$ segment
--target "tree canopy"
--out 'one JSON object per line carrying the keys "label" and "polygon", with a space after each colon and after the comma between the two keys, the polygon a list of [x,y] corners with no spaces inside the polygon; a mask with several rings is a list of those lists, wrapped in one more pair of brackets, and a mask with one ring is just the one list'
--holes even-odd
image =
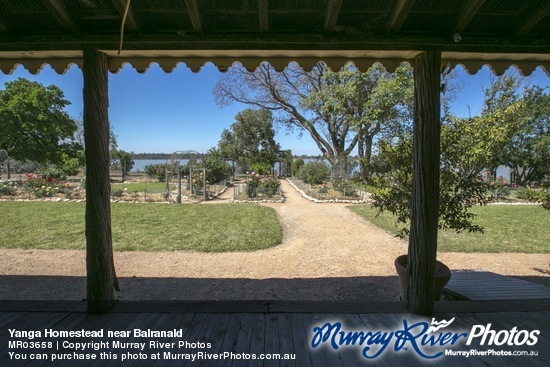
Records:
{"label": "tree canopy", "polygon": [[[525,122],[525,103],[519,95],[520,82],[517,78],[509,76],[504,76],[497,78],[493,78],[490,85],[484,91],[484,97],[483,106],[480,115],[462,119],[452,115],[446,115],[442,122],[442,163],[461,172],[465,176],[479,176],[484,169],[495,167],[503,163],[500,158],[503,151],[513,137]],[[452,156],[452,159],[446,159],[446,156]]]}
{"label": "tree canopy", "polygon": [[[443,100],[444,111],[441,132],[440,203],[440,218],[439,227],[463,231],[482,231],[481,227],[473,223],[473,216],[467,209],[473,205],[485,203],[489,183],[483,179],[481,174],[484,169],[494,167],[504,163],[503,158],[514,144],[514,139],[527,139],[524,130],[530,126],[544,125],[544,104],[537,99],[543,97],[539,88],[529,89],[529,93],[521,94],[521,79],[507,75],[491,79],[491,85],[485,89],[483,107],[479,115],[463,118],[455,117],[448,109],[447,101]],[[412,192],[412,133],[408,126],[403,126],[400,132],[380,141],[378,145],[378,154],[373,159],[371,168],[375,175],[377,187],[381,188],[379,193],[373,196],[375,206],[382,210],[387,210],[397,215],[398,221],[404,223],[408,222],[410,213]],[[529,108],[529,103],[536,103],[537,108]],[[518,147],[527,148],[522,142]]]}
{"label": "tree canopy", "polygon": [[121,150],[115,149],[110,150],[111,165],[114,169],[121,170],[122,174],[122,179],[125,180],[127,176],[133,167],[135,163],[132,157],[132,153]]}
{"label": "tree canopy", "polygon": [[[348,63],[339,71],[332,71],[323,63],[317,64],[310,72],[306,72],[293,62],[283,72],[277,72],[268,63],[263,63],[252,73],[241,66],[234,66],[220,78],[214,90],[216,101],[220,106],[235,102],[239,102],[274,111],[276,121],[290,129],[295,128],[310,135],[325,158],[332,164],[333,176],[345,176],[347,172],[347,157],[359,143],[360,155],[370,160],[373,139],[389,122],[397,119],[412,95],[412,80],[410,76],[410,67],[402,65],[396,77],[392,77],[378,64],[365,73],[361,73],[353,64]],[[388,85],[390,79],[396,82]],[[387,83],[380,82],[388,79]]]}
{"label": "tree canopy", "polygon": [[221,155],[236,162],[245,171],[253,170],[256,171],[268,171],[258,173],[267,173],[277,160],[280,150],[280,145],[274,141],[275,133],[273,126],[273,117],[270,110],[262,109],[245,109],[235,116],[235,121],[229,128],[223,130],[218,146]]}
{"label": "tree canopy", "polygon": [[[402,64],[392,73],[387,72],[381,64],[374,64],[367,72],[363,73],[356,69],[353,64],[349,63],[338,72],[327,69],[323,75],[324,84],[322,88],[313,89],[304,99],[302,104],[312,110],[326,121],[333,119],[349,126],[349,135],[352,139],[348,148],[357,148],[360,161],[360,170],[362,178],[367,179],[369,175],[368,166],[371,160],[376,140],[380,138],[397,136],[399,132],[412,126],[413,86],[412,68],[407,64]],[[337,176],[347,176],[349,169],[337,172]],[[352,150],[347,149],[343,151],[347,157]],[[350,164],[347,160],[346,167]]]}
{"label": "tree canopy", "polygon": [[515,183],[522,186],[534,183],[539,183],[550,179],[550,95],[544,92],[543,88],[536,86],[531,86],[526,88],[522,97],[523,113],[523,119],[519,128],[509,140],[503,151],[498,158],[500,163],[511,168],[514,178]]}
{"label": "tree canopy", "polygon": [[82,146],[76,141],[74,135],[77,130],[76,122],[70,117],[64,109],[70,102],[66,100],[62,91],[56,85],[44,86],[37,82],[32,82],[26,79],[20,78],[14,81],[5,83],[5,89],[0,91],[0,149],[5,149],[12,158],[22,161],[34,161],[40,163],[50,163],[62,165],[66,160],[77,157],[82,150]]}
{"label": "tree canopy", "polygon": [[210,148],[204,158],[204,166],[206,169],[206,181],[210,184],[215,184],[220,182],[226,179],[230,176],[231,172],[231,168],[227,163],[224,157],[219,150],[215,148]]}

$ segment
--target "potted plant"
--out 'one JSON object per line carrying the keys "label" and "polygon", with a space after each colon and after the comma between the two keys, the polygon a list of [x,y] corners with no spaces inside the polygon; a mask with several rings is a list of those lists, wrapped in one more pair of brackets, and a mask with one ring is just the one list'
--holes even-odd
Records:
{"label": "potted plant", "polygon": [[[442,294],[443,288],[447,284],[451,277],[451,272],[449,268],[444,264],[439,261],[436,261],[435,285],[434,292],[434,300],[439,300]],[[406,289],[408,281],[408,272],[407,268],[408,264],[408,255],[402,255],[397,257],[395,261],[395,265],[397,272],[399,276],[400,288],[400,299],[404,301],[404,293]]]}
{"label": "potted plant", "polygon": [[[441,135],[441,158],[439,196],[439,216],[438,229],[451,229],[456,232],[482,232],[483,228],[474,222],[474,215],[469,210],[472,206],[486,203],[486,193],[491,189],[480,173],[488,163],[477,154],[477,150],[472,148],[472,144],[481,144],[476,136],[461,140],[466,131],[482,131],[482,124],[472,128],[470,120],[456,119],[442,126]],[[406,131],[389,141],[381,140],[378,144],[379,154],[370,164],[371,184],[379,189],[371,197],[373,208],[393,213],[400,228],[399,237],[408,237],[412,204],[412,168],[413,144],[411,131]],[[408,283],[407,255],[395,259],[395,265],[399,273],[402,287]],[[440,290],[450,278],[450,269],[438,261],[436,270],[437,286]],[[436,298],[441,293],[436,291]]]}

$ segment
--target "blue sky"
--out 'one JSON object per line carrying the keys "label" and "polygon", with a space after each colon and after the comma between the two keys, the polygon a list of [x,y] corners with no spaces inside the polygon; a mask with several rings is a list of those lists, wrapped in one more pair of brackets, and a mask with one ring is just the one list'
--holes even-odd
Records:
{"label": "blue sky", "polygon": [[[236,113],[248,107],[239,103],[220,109],[215,103],[212,91],[220,74],[212,64],[206,64],[199,73],[193,73],[182,63],[171,73],[165,73],[155,63],[147,72],[142,74],[136,72],[131,66],[127,65],[117,74],[109,74],[109,117],[118,140],[119,149],[136,152],[164,152],[168,153],[180,150],[194,150],[203,152],[217,145],[222,129],[230,127]],[[66,97],[72,104],[66,108],[70,116],[77,118],[82,114],[82,72],[74,65],[65,74],[60,75],[47,66],[37,75],[33,75],[20,66],[10,76],[0,72],[0,88],[4,89],[4,83],[22,77],[40,82],[45,85],[55,84],[62,89]],[[463,86],[452,106],[456,115],[463,116],[474,115],[480,112],[483,97],[482,90],[489,83],[491,72],[487,66],[471,77],[459,66],[453,82]],[[320,154],[310,137],[305,134],[300,138],[297,134],[287,135],[285,131],[278,131],[276,139],[284,149],[291,149],[294,154]],[[531,83],[550,88],[550,79],[540,67],[528,78]],[[517,71],[511,67],[512,73]]]}

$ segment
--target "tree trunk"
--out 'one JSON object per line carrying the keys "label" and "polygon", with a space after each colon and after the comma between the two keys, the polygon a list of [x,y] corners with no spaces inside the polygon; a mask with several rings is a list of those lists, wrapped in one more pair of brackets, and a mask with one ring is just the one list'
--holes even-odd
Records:
{"label": "tree trunk", "polygon": [[440,75],[441,53],[431,51],[422,53],[416,57],[414,63],[415,111],[413,132],[414,136],[413,161],[413,183],[411,221],[409,241],[408,272],[409,280],[405,294],[405,302],[408,309],[417,314],[428,315],[433,313],[434,303],[435,270],[436,266],[438,221],[439,211],[439,177],[440,155]]}
{"label": "tree trunk", "polygon": [[371,162],[373,146],[373,142],[374,138],[380,131],[380,124],[377,124],[374,130],[370,132],[362,127],[360,127],[358,134],[358,150],[360,170],[360,176],[364,182],[368,182],[370,178],[370,174],[369,167]]}
{"label": "tree trunk", "polygon": [[347,155],[344,153],[340,153],[340,154],[333,156],[331,161],[330,162],[332,166],[332,178],[334,179],[347,177]]}
{"label": "tree trunk", "polygon": [[370,177],[369,166],[371,162],[372,154],[372,148],[374,135],[368,135],[364,140],[363,145],[364,147],[363,158],[360,163],[361,165],[361,176],[364,182],[368,182]]}
{"label": "tree trunk", "polygon": [[368,168],[367,167],[367,163],[365,159],[365,150],[363,127],[359,126],[358,137],[358,146],[359,168],[359,173],[364,182],[365,180],[366,182]]}
{"label": "tree trunk", "polygon": [[95,50],[85,50],[83,56],[84,96],[84,125],[86,172],[86,212],[85,216],[87,285],[87,304],[89,313],[100,313],[108,311],[114,304],[114,298],[113,289],[117,286],[113,260],[111,227],[109,157],[108,85],[108,64],[106,55]]}

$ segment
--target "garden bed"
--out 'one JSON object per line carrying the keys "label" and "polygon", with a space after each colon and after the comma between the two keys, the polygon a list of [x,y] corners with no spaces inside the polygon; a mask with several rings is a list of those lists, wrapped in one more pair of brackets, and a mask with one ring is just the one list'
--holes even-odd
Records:
{"label": "garden bed", "polygon": [[293,180],[287,178],[287,180],[290,184],[293,187],[306,199],[316,203],[337,203],[360,204],[366,203],[370,201],[370,193],[356,189],[348,191],[354,195],[352,196],[346,196],[345,192],[341,192],[333,188],[332,185],[312,185],[306,184],[301,181]]}
{"label": "garden bed", "polygon": [[230,202],[235,203],[282,203],[285,199],[280,189],[280,185],[279,181],[268,176],[261,177],[260,175],[253,174],[251,178],[243,182],[236,183],[234,187],[233,197],[231,198]]}
{"label": "garden bed", "polygon": [[[37,174],[28,174],[19,180],[9,181],[0,181],[0,201],[36,201],[59,202],[85,202],[85,181],[80,179],[61,180]],[[170,193],[166,196],[166,183],[160,182],[152,182],[145,180],[134,182],[111,183],[111,202],[154,203],[175,202],[177,186],[173,184],[169,185]],[[208,186],[209,199],[211,200],[225,192],[228,186],[217,184]],[[182,198],[183,202],[196,202],[203,199],[203,194],[191,196],[188,190],[182,189]]]}

